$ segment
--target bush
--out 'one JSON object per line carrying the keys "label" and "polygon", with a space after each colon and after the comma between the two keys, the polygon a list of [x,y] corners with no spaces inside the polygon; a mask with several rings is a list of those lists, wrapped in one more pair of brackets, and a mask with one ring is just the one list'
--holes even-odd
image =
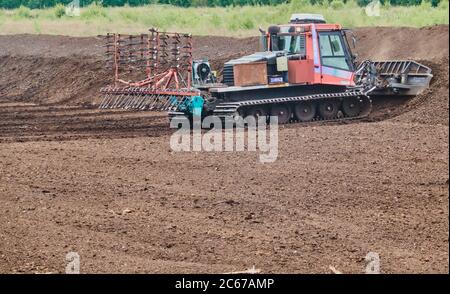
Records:
{"label": "bush", "polygon": [[36,18],[33,23],[33,25],[34,29],[37,34],[41,34],[42,32],[40,24]]}
{"label": "bush", "polygon": [[246,29],[252,29],[256,26],[255,25],[252,19],[248,18],[246,18],[241,24],[241,28]]}
{"label": "bush", "polygon": [[42,8],[42,4],[43,4],[41,0],[29,0],[27,1],[23,1],[22,3],[26,5],[28,8],[33,9],[37,9]]}
{"label": "bush", "polygon": [[84,9],[81,14],[81,17],[87,19],[106,18],[107,16],[106,12],[102,4],[98,4],[94,2],[94,3],[91,4]]}
{"label": "bush", "polygon": [[310,5],[310,1],[308,0],[291,0],[290,2],[292,7],[295,8],[302,8],[307,6]]}
{"label": "bush", "polygon": [[438,7],[441,1],[442,0],[431,0],[431,3],[432,7]]}
{"label": "bush", "polygon": [[57,18],[60,18],[64,16],[65,14],[65,6],[63,4],[59,3],[54,7],[54,13]]}
{"label": "bush", "polygon": [[363,7],[367,6],[369,3],[373,1],[374,0],[358,0],[356,1],[358,5],[358,6]]}
{"label": "bush", "polygon": [[125,10],[121,10],[120,9],[119,14],[122,18],[128,22],[134,23],[139,21],[139,15],[136,13],[132,11]]}
{"label": "bush", "polygon": [[218,15],[214,13],[211,17],[211,24],[215,27],[220,27],[222,24],[222,20]]}
{"label": "bush", "polygon": [[14,14],[19,18],[30,18],[32,17],[30,9],[22,5],[17,9],[16,10]]}
{"label": "bush", "polygon": [[330,6],[334,9],[339,9],[343,8],[345,4],[344,3],[342,0],[333,0],[330,4]]}
{"label": "bush", "polygon": [[192,0],[191,5],[193,7],[204,7],[208,6],[208,1],[206,0]]}
{"label": "bush", "polygon": [[423,0],[389,0],[390,4],[400,6],[405,6],[420,5],[422,1]]}
{"label": "bush", "polygon": [[441,9],[448,9],[449,7],[449,1],[447,1],[443,0],[445,1],[440,1],[438,5],[437,6]]}

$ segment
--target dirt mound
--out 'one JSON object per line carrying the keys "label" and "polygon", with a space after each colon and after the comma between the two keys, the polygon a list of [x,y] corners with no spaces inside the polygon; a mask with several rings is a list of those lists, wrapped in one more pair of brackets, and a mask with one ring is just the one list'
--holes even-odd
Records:
{"label": "dirt mound", "polygon": [[62,36],[42,35],[20,34],[18,35],[0,35],[0,55],[13,56],[36,56],[41,58],[44,57],[68,57],[76,55],[89,56],[101,56],[104,50],[102,39],[94,37],[74,37]]}
{"label": "dirt mound", "polygon": [[357,42],[356,51],[359,55],[359,59],[383,60],[394,59],[407,59],[424,60],[434,62],[439,62],[440,60],[449,56],[449,25],[436,25],[422,28],[407,28],[377,27],[359,28],[354,30],[357,37]]}
{"label": "dirt mound", "polygon": [[358,42],[355,50],[360,60],[366,59],[377,60],[400,59],[411,59],[419,61],[432,69],[434,76],[430,88],[421,94],[404,103],[396,98],[397,102],[391,98],[384,100],[378,110],[370,119],[378,120],[391,118],[396,121],[405,122],[412,122],[428,124],[449,124],[449,96],[448,92],[449,82],[449,45],[449,25],[436,25],[422,28],[401,28],[379,27],[359,28],[355,30]]}
{"label": "dirt mound", "polygon": [[449,61],[448,57],[443,59],[438,63],[427,63],[433,70],[434,77],[430,88],[423,92],[423,93],[412,99],[406,104],[402,114],[392,120],[403,122],[410,122],[428,124],[436,124],[449,125]]}
{"label": "dirt mound", "polygon": [[413,98],[405,97],[396,97],[390,96],[376,97],[372,97],[373,103],[373,109],[366,121],[378,121],[390,119],[397,122],[416,123],[435,125],[449,125],[449,94],[448,90],[449,86],[448,74],[449,76],[448,58],[444,58],[438,63],[434,63],[427,61],[418,61],[432,68],[434,77],[429,88],[419,95]]}
{"label": "dirt mound", "polygon": [[[103,39],[98,37],[72,37],[64,36],[42,35],[21,34],[19,35],[0,35],[0,55],[5,56],[25,56],[48,57],[63,57],[82,56],[103,57],[105,49]],[[259,38],[255,37],[241,39],[237,38],[210,36],[193,36],[194,58],[199,58],[206,57],[210,59],[214,59],[226,57],[230,55],[240,54],[241,55],[258,50]]]}
{"label": "dirt mound", "polygon": [[95,101],[99,87],[109,84],[109,73],[104,69],[104,65],[102,61],[97,59],[84,56],[58,57],[45,57],[37,58],[33,56],[0,56],[0,102],[29,102],[39,104],[89,104]]}

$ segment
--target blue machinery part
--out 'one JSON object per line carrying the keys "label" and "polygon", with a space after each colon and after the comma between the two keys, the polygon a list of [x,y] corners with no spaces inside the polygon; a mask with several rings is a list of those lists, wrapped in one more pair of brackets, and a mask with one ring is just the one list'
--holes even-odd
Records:
{"label": "blue machinery part", "polygon": [[194,116],[196,116],[201,117],[204,101],[204,99],[200,96],[193,96],[190,101],[189,107],[188,109],[190,113]]}
{"label": "blue machinery part", "polygon": [[204,99],[200,96],[187,96],[182,99],[184,100],[178,101],[174,96],[172,99],[172,105],[175,105],[177,111],[187,114],[201,117],[204,103]]}

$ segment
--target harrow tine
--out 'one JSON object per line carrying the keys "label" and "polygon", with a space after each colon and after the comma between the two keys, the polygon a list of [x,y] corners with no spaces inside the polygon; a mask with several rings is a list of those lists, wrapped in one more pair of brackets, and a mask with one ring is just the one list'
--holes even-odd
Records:
{"label": "harrow tine", "polygon": [[114,92],[112,92],[108,95],[110,95],[109,99],[106,101],[105,102],[104,108],[107,109],[111,109],[114,102],[117,96]]}
{"label": "harrow tine", "polygon": [[168,110],[171,111],[177,110],[178,106],[187,98],[184,96],[183,95],[181,99],[176,99],[175,97],[175,101],[172,101],[172,102],[169,106]]}
{"label": "harrow tine", "polygon": [[139,93],[135,96],[135,100],[134,98],[132,105],[131,103],[131,108],[134,109],[138,109],[138,107],[137,107],[141,102],[144,96],[143,97],[142,93],[138,92]]}
{"label": "harrow tine", "polygon": [[109,97],[108,98],[108,94],[103,94],[102,97],[102,101],[99,106],[100,109],[103,109],[107,102]]}
{"label": "harrow tine", "polygon": [[106,93],[104,96],[102,103],[100,106],[100,108],[104,109],[108,108],[108,107],[110,103],[111,98],[112,100],[112,95],[110,93]]}
{"label": "harrow tine", "polygon": [[147,99],[147,94],[143,93],[141,93],[141,99],[137,105],[136,104],[136,109],[142,109],[142,105],[144,104]]}
{"label": "harrow tine", "polygon": [[131,95],[130,93],[130,97],[127,101],[127,105],[126,103],[125,109],[133,109],[133,106],[137,99],[139,99],[139,97],[136,93],[132,93]]}
{"label": "harrow tine", "polygon": [[174,101],[172,98],[171,101],[172,103],[169,105],[167,110],[170,111],[175,109],[175,106],[179,104],[179,100],[177,99]]}
{"label": "harrow tine", "polygon": [[145,108],[147,104],[149,99],[148,94],[143,94],[143,99],[139,105],[137,106],[139,110],[145,110]]}
{"label": "harrow tine", "polygon": [[105,108],[110,109],[114,108],[113,105],[114,107],[114,102],[115,102],[118,96],[118,95],[112,92],[110,95],[110,98],[105,105]]}
{"label": "harrow tine", "polygon": [[172,104],[174,102],[173,100],[174,98],[176,102],[176,98],[173,96],[166,96],[165,98],[166,100],[163,106],[163,109],[161,110],[168,110],[169,108]]}
{"label": "harrow tine", "polygon": [[168,98],[166,98],[170,96],[164,95],[163,94],[161,98],[160,96],[159,104],[157,110],[165,110],[165,106],[167,103]]}
{"label": "harrow tine", "polygon": [[[131,105],[132,105],[134,100],[136,97],[133,92],[129,92],[131,93],[128,93],[127,97],[124,102],[122,106],[124,109],[128,109],[132,108]],[[133,89],[132,91],[134,91]]]}
{"label": "harrow tine", "polygon": [[160,101],[161,99],[161,95],[158,95],[151,107],[150,109],[153,110],[158,110],[159,108]]}
{"label": "harrow tine", "polygon": [[148,108],[149,110],[153,110],[158,100],[159,95],[151,95],[151,99],[150,99]]}
{"label": "harrow tine", "polygon": [[133,94],[133,98],[131,100],[128,105],[128,108],[133,109],[138,109],[138,105],[140,105],[145,98],[145,94],[143,94],[141,89],[135,89]]}
{"label": "harrow tine", "polygon": [[123,100],[119,107],[125,109],[129,109],[129,105],[131,102],[133,98],[133,96],[132,95],[128,93],[126,97]]}
{"label": "harrow tine", "polygon": [[115,106],[117,103],[117,101],[121,98],[119,97],[123,94],[116,94],[111,101],[109,105],[110,110],[111,109],[115,108]]}
{"label": "harrow tine", "polygon": [[149,105],[152,101],[152,98],[153,100],[155,95],[151,94],[147,94],[146,93],[145,98],[141,106],[140,107],[141,110],[144,110],[149,109]]}
{"label": "harrow tine", "polygon": [[124,99],[123,99],[119,105],[119,108],[125,108],[125,105],[126,107],[128,101],[134,97],[130,94],[132,93],[127,93],[127,94]]}
{"label": "harrow tine", "polygon": [[122,93],[119,95],[118,95],[114,102],[114,105],[113,103],[112,108],[120,108],[118,107],[120,103],[123,98],[124,94]]}
{"label": "harrow tine", "polygon": [[114,96],[113,95],[109,90],[110,89],[107,89],[105,94],[103,95],[103,99],[101,104],[100,107],[100,108],[105,109],[109,107],[110,103]]}
{"label": "harrow tine", "polygon": [[140,110],[140,106],[142,105],[143,101],[145,101],[145,95],[144,93],[140,93],[139,96],[139,100],[137,100],[135,104],[133,106],[134,109],[139,110]]}
{"label": "harrow tine", "polygon": [[181,96],[183,97],[175,97],[175,99],[171,100],[171,104],[169,106],[168,110],[176,110],[181,103],[183,100],[184,102],[185,96]]}
{"label": "harrow tine", "polygon": [[107,108],[110,109],[114,108],[113,107],[113,105],[116,100],[118,96],[116,93],[112,92],[111,95],[110,99],[107,104]]}
{"label": "harrow tine", "polygon": [[108,96],[103,95],[102,97],[102,101],[99,106],[100,109],[104,109],[108,98]]}
{"label": "harrow tine", "polygon": [[132,103],[134,98],[135,98],[135,97],[132,92],[128,93],[126,99],[125,98],[120,108],[127,109],[128,109],[128,105]]}
{"label": "harrow tine", "polygon": [[158,97],[159,95],[152,94],[150,97],[147,110],[153,110],[154,108],[154,104],[155,106],[158,100]]}
{"label": "harrow tine", "polygon": [[135,104],[135,109],[139,109],[137,110],[141,109],[141,105],[146,101],[147,97],[148,96],[144,93],[142,93],[141,92],[140,97],[139,101]]}
{"label": "harrow tine", "polygon": [[161,108],[161,102],[163,99],[164,95],[160,94],[162,95],[158,95],[157,100],[156,100],[154,105],[153,106],[153,110],[160,110]]}
{"label": "harrow tine", "polygon": [[170,105],[171,96],[165,95],[161,98],[160,105],[158,109],[161,110],[166,110],[168,106],[169,105]]}
{"label": "harrow tine", "polygon": [[125,95],[121,95],[118,100],[114,108],[122,108],[124,103],[128,97],[128,94],[123,94]]}

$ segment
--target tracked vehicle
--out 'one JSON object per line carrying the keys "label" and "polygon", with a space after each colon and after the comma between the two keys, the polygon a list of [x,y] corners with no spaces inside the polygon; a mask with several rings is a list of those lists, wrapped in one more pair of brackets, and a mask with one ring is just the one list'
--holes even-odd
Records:
{"label": "tracked vehicle", "polygon": [[[265,117],[278,116],[278,123],[307,122],[315,120],[341,120],[362,118],[370,113],[372,106],[371,97],[375,95],[399,95],[415,96],[428,87],[432,76],[431,69],[417,62],[409,60],[375,61],[366,60],[358,63],[351,49],[355,39],[351,31],[344,29],[338,24],[328,24],[321,15],[309,14],[294,14],[291,18],[289,24],[270,26],[267,31],[261,30],[261,51],[253,54],[229,61],[224,64],[222,82],[217,84],[207,61],[201,67],[198,62],[192,60],[192,43],[189,35],[174,35],[172,46],[167,41],[167,33],[158,33],[154,29],[150,35],[141,35],[141,42],[129,41],[128,49],[116,34],[115,41],[108,46],[114,48],[114,60],[112,64],[116,75],[116,85],[101,89],[105,96],[101,107],[106,108],[152,109],[167,110],[171,119],[190,118],[194,115],[208,116],[214,115],[224,119],[245,116]],[[125,63],[132,69],[139,60],[146,70],[147,78],[139,82],[131,83],[118,79],[120,66]],[[188,40],[180,44],[181,36]],[[134,49],[136,45],[143,47],[138,50]],[[165,65],[161,75],[161,64]],[[161,43],[161,35],[166,43]]]}

